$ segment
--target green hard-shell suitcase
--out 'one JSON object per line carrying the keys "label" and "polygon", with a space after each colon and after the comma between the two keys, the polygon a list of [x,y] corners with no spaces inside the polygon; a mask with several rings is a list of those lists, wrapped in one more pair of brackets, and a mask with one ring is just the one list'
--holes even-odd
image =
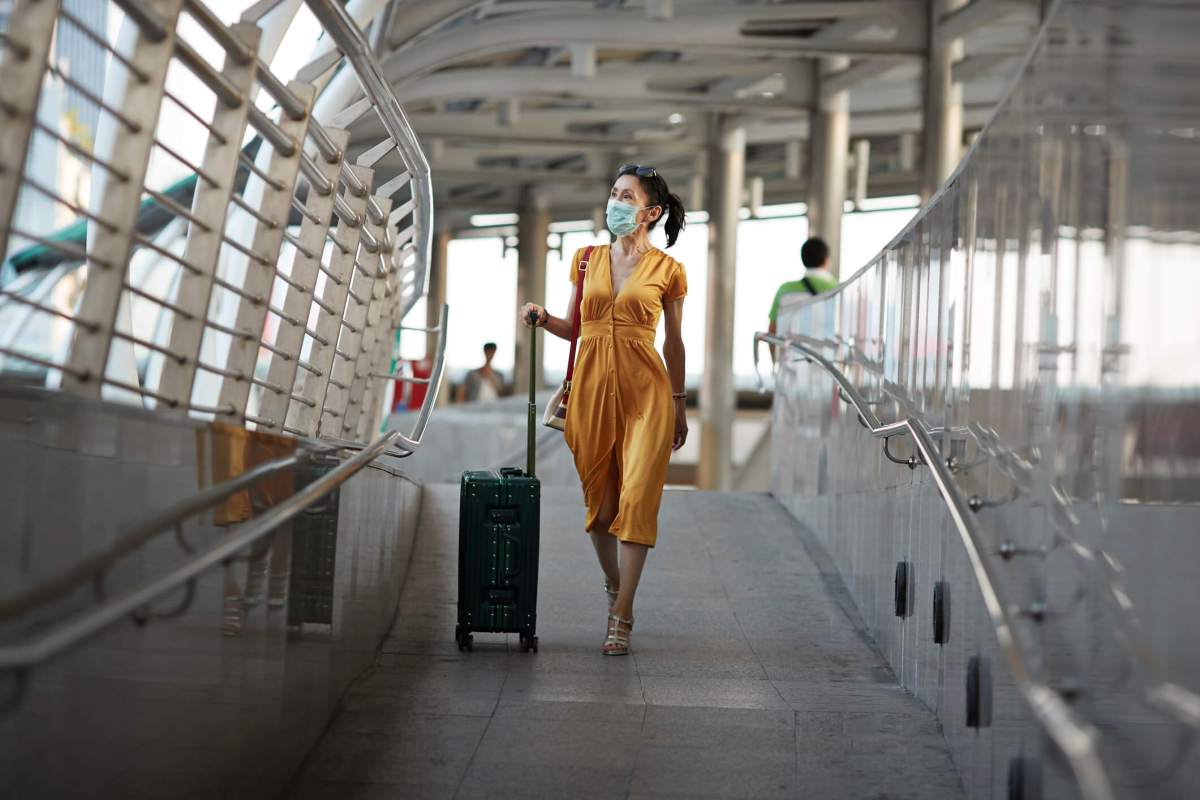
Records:
{"label": "green hard-shell suitcase", "polygon": [[519,633],[521,651],[537,651],[538,640],[536,634],[540,507],[540,482],[535,474],[534,428],[536,412],[533,378],[536,359],[536,329],[531,329],[527,454],[527,469],[505,468],[498,471],[467,471],[462,475],[460,499],[457,626],[455,636],[459,650],[472,650],[474,632]]}

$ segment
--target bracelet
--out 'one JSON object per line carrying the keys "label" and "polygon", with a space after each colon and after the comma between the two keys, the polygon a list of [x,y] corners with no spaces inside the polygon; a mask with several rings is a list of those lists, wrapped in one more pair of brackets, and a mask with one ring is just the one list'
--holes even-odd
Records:
{"label": "bracelet", "polygon": [[686,391],[682,392],[672,394],[672,399],[677,400],[686,400],[687,396],[688,396]]}

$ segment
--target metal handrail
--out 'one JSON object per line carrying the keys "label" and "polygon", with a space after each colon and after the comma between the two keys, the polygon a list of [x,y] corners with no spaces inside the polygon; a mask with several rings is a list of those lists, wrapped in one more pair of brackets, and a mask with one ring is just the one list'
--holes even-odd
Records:
{"label": "metal handrail", "polygon": [[1108,800],[1115,796],[1096,747],[1097,731],[1080,717],[1054,689],[1031,673],[1023,647],[1016,634],[1011,605],[1005,598],[1002,585],[985,555],[988,551],[987,542],[974,518],[969,502],[954,483],[952,474],[931,435],[920,420],[912,416],[887,424],[882,423],[844,373],[814,348],[792,338],[759,332],[754,334],[754,365],[760,388],[764,386],[758,367],[759,344],[763,342],[781,347],[791,347],[802,353],[806,359],[821,366],[838,385],[859,416],[859,421],[873,436],[885,439],[905,435],[910,437],[920,457],[920,463],[928,467],[964,546],[1000,647],[1016,686],[1045,732],[1067,759],[1084,796],[1096,800]]}
{"label": "metal handrail", "polygon": [[261,480],[304,461],[304,454],[293,455],[263,463],[222,483],[210,487],[156,514],[121,536],[106,549],[72,565],[62,572],[23,592],[0,601],[0,623],[61,596],[87,582],[100,580],[119,558],[155,536],[212,507]]}
{"label": "metal handrail", "polygon": [[148,606],[161,597],[184,586],[190,597],[194,591],[194,581],[200,574],[232,557],[298,514],[305,508],[339,486],[376,458],[400,438],[399,432],[389,432],[365,447],[358,453],[257,518],[245,523],[186,563],[139,587],[125,592],[77,617],[40,632],[32,641],[0,647],[0,671],[24,671],[63,653],[100,633],[110,626]]}
{"label": "metal handrail", "polygon": [[[1077,562],[1084,561],[1102,570],[1107,597],[1116,613],[1116,620],[1122,635],[1117,638],[1127,651],[1153,674],[1157,684],[1147,690],[1141,700],[1180,724],[1200,732],[1200,695],[1172,681],[1139,638],[1127,591],[1113,579],[1113,561],[1102,551],[1093,553],[1070,534],[1062,534]],[[971,425],[947,428],[923,426],[932,437],[945,432],[970,436],[984,455],[993,461],[1001,472],[1019,485],[1023,483],[1020,473],[1029,473],[1034,467],[1015,453],[998,445],[999,436],[995,431],[972,421]],[[872,406],[849,383],[833,363],[804,341],[822,344],[820,340],[799,336],[789,340],[794,347],[803,351],[807,360],[815,360],[838,382],[843,398],[860,408]],[[924,462],[918,455],[899,459],[891,453],[885,437],[883,454],[892,462],[915,468]],[[1075,518],[1070,503],[1060,492],[1052,489],[1051,496],[1056,505],[1065,515]],[[967,501],[972,511],[1005,502],[972,496]],[[766,390],[758,364],[759,352],[756,338],[754,358],[755,373],[760,392]],[[879,428],[878,418],[869,413],[865,416],[872,428]],[[854,360],[860,363],[870,363],[855,354]],[[948,466],[957,470],[961,465]]]}
{"label": "metal handrail", "polygon": [[[190,517],[214,506],[258,481],[302,462],[304,455],[297,454],[262,464],[229,480],[198,493],[159,513],[116,540],[112,546],[25,592],[0,602],[0,622],[63,595],[90,580],[100,580],[119,558],[159,533],[177,526]],[[328,486],[331,490],[367,463],[381,456],[406,457],[419,448],[442,383],[444,374],[448,305],[443,305],[439,323],[438,350],[427,393],[417,420],[409,436],[393,431],[368,444],[325,439],[312,441],[317,448],[360,451],[356,455],[308,487],[293,495],[259,519],[246,524],[259,533],[244,541],[252,542],[326,492],[314,495],[309,490],[350,465],[356,465],[340,479]],[[52,628],[30,644],[0,648],[0,670],[27,668],[89,637],[113,622],[179,585],[186,577],[164,589],[162,580],[153,582],[137,592],[124,594],[95,608],[83,618]],[[198,572],[189,572],[190,565],[209,558],[223,543],[166,576],[194,576]],[[277,510],[295,509],[259,532],[260,522],[273,519]],[[140,598],[152,589],[157,592],[135,603],[130,598]],[[296,506],[297,498],[310,498]]]}

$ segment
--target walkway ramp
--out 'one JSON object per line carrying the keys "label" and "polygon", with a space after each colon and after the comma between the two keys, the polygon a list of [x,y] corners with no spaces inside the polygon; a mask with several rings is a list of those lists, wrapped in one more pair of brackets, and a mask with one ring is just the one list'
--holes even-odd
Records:
{"label": "walkway ramp", "polygon": [[539,654],[519,653],[515,636],[477,634],[473,653],[459,653],[454,643],[458,487],[427,485],[413,562],[395,623],[374,666],[353,685],[326,735],[310,755],[292,788],[294,797],[573,797],[789,798],[870,797],[954,798],[963,793],[935,715],[902,688],[867,635],[845,589],[811,535],[768,495],[669,491],[664,496],[659,547],[651,554],[638,598],[633,654],[625,659],[600,656],[606,604],[590,544],[583,533],[579,490],[549,487],[543,497]]}

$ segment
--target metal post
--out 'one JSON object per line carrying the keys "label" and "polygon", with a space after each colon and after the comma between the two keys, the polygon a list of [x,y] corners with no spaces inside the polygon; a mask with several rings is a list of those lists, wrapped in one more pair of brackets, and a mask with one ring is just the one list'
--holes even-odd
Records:
{"label": "metal post", "polygon": [[14,218],[21,182],[22,172],[37,114],[38,103],[58,8],[58,2],[46,0],[42,2],[18,2],[10,13],[6,35],[18,46],[5,48],[0,65],[0,118],[4,132],[0,139],[0,257],[7,253],[10,224]]}
{"label": "metal post", "polygon": [[[347,301],[347,290],[353,273],[363,226],[339,217],[336,229],[324,287],[321,293],[321,309],[318,313],[315,329],[316,336],[309,336],[311,344],[307,361],[315,371],[299,371],[293,393],[297,396],[289,411],[286,431],[305,436],[316,436],[331,378],[330,371],[334,364],[335,351]],[[342,198],[349,209],[361,218],[365,217],[367,195],[357,196],[347,192]],[[336,313],[325,312],[324,307],[334,308]],[[355,166],[352,170],[362,169]]]}
{"label": "metal post", "polygon": [[[289,156],[278,150],[269,153],[266,170],[274,185],[252,176],[245,192],[247,202],[262,217],[255,223],[250,248],[255,257],[246,256],[242,288],[249,297],[263,298],[261,303],[239,296],[233,328],[249,333],[261,333],[268,312],[267,308],[275,278],[277,260],[291,208],[294,187],[300,168],[302,147],[297,146]],[[217,403],[225,413],[240,421],[244,418],[259,350],[259,339],[232,337],[225,365],[230,374],[223,377]],[[297,120],[282,113],[278,126],[298,143],[304,140],[315,90],[309,85],[292,82],[288,88],[304,102],[305,115]],[[279,325],[297,324],[280,317]],[[286,387],[277,387],[274,391],[288,392]]]}
{"label": "metal post", "polygon": [[733,379],[733,334],[736,263],[736,238],[744,179],[745,129],[728,125],[720,114],[713,121],[708,152],[709,244],[705,360],[701,389],[701,439],[698,483],[701,489],[728,490],[732,485],[732,430],[736,406]]}
{"label": "metal post", "polygon": [[[813,111],[810,127],[810,172],[808,205],[809,235],[822,237],[829,247],[830,270],[836,277],[840,270],[840,247],[842,218],[846,194],[847,154],[849,143],[849,90],[826,93],[821,92],[818,77],[817,105]],[[846,57],[825,58],[820,71],[823,76],[844,69],[850,64]]]}
{"label": "metal post", "polygon": [[[307,213],[301,221],[297,251],[292,261],[289,281],[285,283],[285,292],[281,309],[290,317],[308,321],[313,304],[313,295],[332,220],[336,191],[323,195],[311,187],[304,202]],[[267,382],[272,385],[292,388],[295,384],[305,332],[300,327],[283,323],[278,326],[273,351],[268,351]],[[282,428],[292,401],[291,395],[266,390],[261,396],[258,415],[267,422],[265,426],[278,430]],[[341,158],[331,162],[323,158],[316,160],[316,169],[334,187],[343,162]],[[337,129],[325,129],[339,151],[344,153],[349,141],[349,132]],[[305,292],[297,287],[307,287]]]}
{"label": "metal post", "polygon": [[[531,380],[528,385],[527,420],[527,460],[526,475],[533,478],[536,473],[536,450],[535,429],[537,412],[535,383]],[[537,342],[539,329],[532,326],[529,330],[529,349],[530,355],[529,374],[533,375],[537,370],[537,355],[538,351]],[[530,317],[535,316],[531,311]]]}
{"label": "metal post", "polygon": [[[165,359],[156,390],[161,394],[180,400],[184,412],[191,397],[204,330],[229,204],[233,191],[248,113],[248,102],[231,107],[217,101],[211,121],[211,132],[206,141],[202,170],[215,181],[215,186],[204,180],[197,181],[191,209],[191,214],[208,228],[195,224],[189,225],[183,258],[192,268],[182,270],[173,301],[182,312],[173,315],[169,347],[180,359]],[[245,97],[249,97],[254,81],[255,67],[226,55],[222,76]],[[239,24],[233,30],[249,47],[257,47],[260,32],[256,26]]]}
{"label": "metal post", "polygon": [[947,14],[965,5],[966,0],[929,0],[929,47],[925,71],[924,146],[921,190],[922,200],[927,202],[956,167],[961,157],[962,123],[962,85],[953,80],[953,64],[963,56],[962,39],[948,39],[938,35],[941,20]]}
{"label": "metal post", "polygon": [[[360,244],[359,262],[366,270],[356,270],[350,287],[354,295],[367,302],[366,307],[353,297],[348,300],[345,309],[345,323],[338,337],[338,350],[335,354],[333,372],[348,389],[333,387],[327,391],[319,430],[322,435],[341,436],[355,431],[366,389],[366,381],[382,326],[391,320],[383,320],[383,304],[388,284],[377,276],[382,275],[386,264],[382,247],[375,253],[369,252],[364,244]],[[382,243],[384,225],[367,219],[364,226],[368,235]],[[382,206],[385,217],[390,210],[391,199],[377,197],[375,201]],[[370,186],[374,171],[357,167]]]}
{"label": "metal post", "polygon": [[120,303],[124,290],[146,173],[157,124],[168,65],[174,50],[175,26],[182,0],[146,0],[146,7],[165,23],[165,35],[156,40],[140,31],[133,32],[134,21],[126,18],[121,36],[132,36],[134,45],[127,50],[128,60],[150,79],[144,82],[121,67],[112,67],[106,79],[105,102],[121,109],[138,130],[123,130],[109,139],[107,148],[98,145],[96,154],[126,176],[123,181],[104,171],[97,171],[92,196],[99,199],[91,211],[112,226],[90,225],[88,244],[87,282],[76,316],[82,324],[76,325],[63,377],[63,388],[87,396],[100,397]]}
{"label": "metal post", "polygon": [[384,296],[380,304],[381,315],[372,352],[363,354],[359,359],[367,364],[364,377],[364,393],[357,419],[356,440],[365,442],[370,440],[379,426],[384,409],[383,402],[387,382],[374,376],[388,373],[394,339],[392,334],[396,327],[395,316],[401,300],[401,287],[398,274],[390,270],[390,258],[384,258],[385,268],[389,270]]}
{"label": "metal post", "polygon": [[[532,302],[541,305],[545,304],[546,278],[547,239],[549,232],[549,213],[537,200],[532,190],[527,189],[519,212],[518,227],[518,304]],[[530,368],[522,357],[526,326],[518,320],[516,324],[513,388],[523,386],[533,373],[536,386],[540,388],[544,383],[540,365]],[[540,329],[534,334],[538,338],[543,338]]]}

